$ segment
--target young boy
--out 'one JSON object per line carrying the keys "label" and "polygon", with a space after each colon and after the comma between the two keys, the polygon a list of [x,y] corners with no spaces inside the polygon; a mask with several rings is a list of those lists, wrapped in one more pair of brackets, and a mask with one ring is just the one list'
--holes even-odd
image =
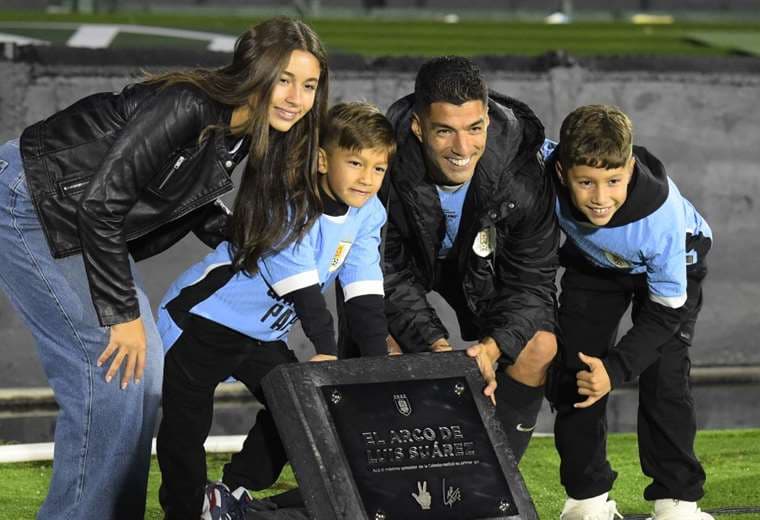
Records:
{"label": "young boy", "polygon": [[[560,520],[610,520],[620,516],[613,501],[606,499],[616,477],[606,458],[606,394],[624,382],[639,379],[638,442],[642,471],[653,480],[644,492],[645,499],[654,501],[654,520],[709,520],[713,517],[699,510],[696,503],[703,495],[704,471],[693,450],[696,429],[694,406],[689,389],[689,350],[702,300],[701,284],[706,274],[705,256],[711,245],[712,232],[706,222],[666,175],[663,164],[644,148],[632,145],[632,123],[624,113],[612,106],[594,105],[579,107],[566,117],[561,127],[559,147],[547,162],[547,173],[557,177],[557,216],[567,239],[559,254],[566,271],[562,277],[559,314],[561,373],[554,398],[557,409],[555,441],[561,460],[560,475],[568,496]],[[615,344],[620,319],[632,301],[633,327]]]}
{"label": "young boy", "polygon": [[270,413],[262,409],[242,448],[224,468],[223,485],[207,485],[204,443],[212,421],[214,388],[231,375],[243,383],[263,402],[261,379],[279,364],[298,361],[284,342],[295,320],[300,319],[304,330],[318,353],[310,361],[335,360],[337,351],[332,318],[322,293],[339,277],[344,288],[346,318],[358,337],[351,338],[362,346],[362,354],[385,355],[387,330],[384,313],[382,273],[379,262],[380,231],[387,217],[384,208],[376,197],[395,146],[392,126],[377,108],[365,103],[342,103],[331,109],[324,125],[318,163],[318,182],[324,212],[302,239],[261,257],[256,274],[233,270],[230,245],[226,242],[178,278],[160,304],[158,327],[167,350],[162,397],[163,415],[157,441],[158,459],[163,478],[160,499],[168,519],[215,518],[229,508],[229,488],[265,489],[274,483],[287,459]]}

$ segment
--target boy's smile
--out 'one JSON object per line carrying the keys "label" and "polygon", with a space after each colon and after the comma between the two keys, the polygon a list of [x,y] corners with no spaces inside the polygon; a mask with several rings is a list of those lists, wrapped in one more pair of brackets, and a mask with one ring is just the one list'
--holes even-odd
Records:
{"label": "boy's smile", "polygon": [[321,186],[328,195],[352,207],[361,207],[373,196],[377,193],[381,186],[383,178],[388,166],[388,151],[384,149],[372,149],[350,150],[333,145],[326,150],[321,148],[319,154],[319,171],[322,175],[320,179]]}
{"label": "boy's smile", "polygon": [[573,205],[586,216],[591,223],[597,226],[607,225],[616,212],[624,203],[627,197],[627,189],[631,179],[635,161],[632,156],[626,165],[616,168],[607,169],[581,165],[572,166],[564,177],[558,162],[557,165],[557,172],[563,184],[568,188]]}

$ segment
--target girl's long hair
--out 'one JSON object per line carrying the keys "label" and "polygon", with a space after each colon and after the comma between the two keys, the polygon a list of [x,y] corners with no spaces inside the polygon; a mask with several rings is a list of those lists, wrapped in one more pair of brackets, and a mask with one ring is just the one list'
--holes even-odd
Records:
{"label": "girl's long hair", "polygon": [[[190,83],[201,89],[214,100],[231,107],[248,105],[249,119],[243,126],[225,129],[235,134],[242,133],[251,137],[248,159],[234,205],[230,234],[234,268],[254,275],[258,270],[257,261],[263,256],[282,249],[293,242],[302,238],[322,211],[318,188],[317,161],[320,123],[325,117],[328,94],[328,70],[326,54],[316,33],[304,22],[284,17],[277,17],[263,22],[249,29],[237,39],[231,64],[218,69],[199,69],[173,72],[148,78],[148,82],[161,84]],[[320,66],[320,75],[313,107],[288,132],[279,132],[269,126],[268,107],[274,89],[294,50],[306,51],[315,56]]]}

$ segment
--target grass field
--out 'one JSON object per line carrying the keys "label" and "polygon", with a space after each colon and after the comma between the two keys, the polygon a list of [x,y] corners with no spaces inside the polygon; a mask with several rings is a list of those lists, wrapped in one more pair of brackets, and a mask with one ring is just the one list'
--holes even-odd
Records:
{"label": "grass field", "polygon": [[[438,55],[448,53],[467,55],[538,55],[548,51],[562,49],[574,55],[726,55],[736,50],[733,40],[751,49],[760,44],[760,22],[689,22],[660,25],[636,25],[625,22],[582,22],[565,25],[548,25],[536,22],[482,21],[464,20],[453,25],[435,21],[358,18],[352,19],[321,19],[309,20],[330,50],[363,54],[368,56],[387,55]],[[0,31],[57,42],[66,40],[72,29],[42,29],[12,25],[19,22],[92,23],[114,23],[169,27],[235,35],[258,20],[243,16],[193,15],[150,13],[127,13],[115,15],[78,15],[50,14],[16,11],[0,11]],[[145,47],[175,43],[159,41],[149,37],[127,37],[120,35],[111,45],[118,47],[132,46]],[[718,39],[711,38],[711,34],[720,34]]]}
{"label": "grass field", "polygon": [[[731,431],[705,431],[698,434],[696,449],[708,475],[705,498],[701,503],[702,508],[708,510],[718,508],[760,506],[760,430],[735,430]],[[49,463],[25,463],[0,466],[0,519],[32,519],[44,496],[51,471]],[[542,519],[557,519],[565,497],[558,481],[558,459],[551,438],[535,438],[521,464],[521,470]],[[629,515],[649,512],[649,504],[642,499],[641,493],[647,482],[640,470],[637,457],[635,436],[630,434],[610,435],[609,448],[611,462],[620,475],[612,495],[618,503],[621,512]],[[154,459],[150,477],[147,519],[158,520],[162,517],[157,501],[157,491],[160,475]],[[292,472],[288,469],[276,485],[260,495],[269,495],[295,486]],[[218,478],[226,458],[220,455],[209,455],[209,477]],[[745,514],[721,514],[716,517],[721,520],[759,520],[760,513]]]}

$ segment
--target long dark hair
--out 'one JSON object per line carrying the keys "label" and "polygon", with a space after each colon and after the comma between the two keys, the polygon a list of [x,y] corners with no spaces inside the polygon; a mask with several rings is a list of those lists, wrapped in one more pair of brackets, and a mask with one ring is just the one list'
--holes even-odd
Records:
{"label": "long dark hair", "polygon": [[[319,126],[326,112],[328,93],[328,70],[326,54],[316,33],[304,22],[284,17],[275,17],[250,28],[237,39],[231,64],[218,69],[199,69],[173,72],[149,78],[149,82],[158,82],[168,85],[175,83],[192,83],[217,101],[231,107],[248,106],[249,120],[240,127],[226,129],[231,132],[248,134],[251,138],[248,160],[235,201],[231,225],[231,240],[234,268],[254,274],[258,271],[257,260],[263,256],[302,238],[321,212],[322,206],[319,196],[317,167]],[[268,106],[274,89],[294,50],[310,52],[320,63],[320,74],[313,106],[288,132],[278,132],[269,126]]]}

